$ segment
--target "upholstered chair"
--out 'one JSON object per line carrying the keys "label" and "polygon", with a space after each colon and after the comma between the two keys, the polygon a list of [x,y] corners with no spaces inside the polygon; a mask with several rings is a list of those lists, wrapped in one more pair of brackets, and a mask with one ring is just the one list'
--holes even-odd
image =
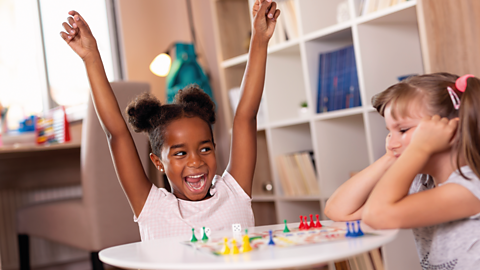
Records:
{"label": "upholstered chair", "polygon": [[[133,220],[133,213],[115,173],[106,137],[97,117],[92,101],[89,99],[86,116],[83,120],[81,148],[81,173],[82,197],[78,198],[31,205],[19,210],[17,214],[17,229],[19,242],[20,260],[20,269],[30,269],[29,246],[29,236],[34,236],[82,249],[91,252],[92,269],[103,269],[103,265],[98,258],[98,251],[108,247],[133,242],[140,240],[138,225]],[[127,82],[113,82],[111,85],[117,99],[120,109],[125,116],[124,112],[127,104],[139,94],[150,91],[149,85],[145,83]],[[147,173],[148,161],[148,140],[144,134],[138,134],[130,130],[137,148],[138,154]]]}

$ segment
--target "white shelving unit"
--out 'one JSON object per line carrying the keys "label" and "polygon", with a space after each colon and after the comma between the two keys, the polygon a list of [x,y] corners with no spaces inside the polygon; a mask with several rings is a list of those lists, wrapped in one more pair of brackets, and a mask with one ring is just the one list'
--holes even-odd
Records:
{"label": "white shelving unit", "polygon": [[[384,154],[387,131],[383,119],[371,106],[371,97],[398,81],[398,76],[423,73],[423,59],[417,19],[417,1],[413,0],[363,16],[357,16],[360,0],[348,0],[350,20],[338,24],[336,19],[337,7],[343,0],[295,0],[300,37],[269,47],[264,95],[264,112],[265,120],[259,128],[258,161],[254,183],[253,204],[257,225],[280,223],[285,219],[289,222],[299,222],[299,215],[320,214],[324,220],[323,209],[325,202],[338,187],[350,178],[350,173],[362,170]],[[252,0],[212,0],[216,22],[220,61],[219,65],[223,91],[223,104],[229,104],[228,89],[240,86],[247,59],[247,49],[243,45],[250,34]],[[319,54],[349,46],[354,45],[362,106],[353,108],[316,114],[316,107],[319,61]],[[318,183],[321,193],[317,196],[284,196],[275,160],[278,155],[306,150],[314,152]],[[308,115],[299,114],[300,103],[308,102]],[[414,269],[419,267],[415,250],[413,266],[401,266],[397,269]],[[269,182],[274,188],[271,194],[262,188]],[[230,109],[227,119],[234,122]],[[389,250],[384,250],[384,256],[389,257]],[[397,266],[386,266],[391,270]]]}

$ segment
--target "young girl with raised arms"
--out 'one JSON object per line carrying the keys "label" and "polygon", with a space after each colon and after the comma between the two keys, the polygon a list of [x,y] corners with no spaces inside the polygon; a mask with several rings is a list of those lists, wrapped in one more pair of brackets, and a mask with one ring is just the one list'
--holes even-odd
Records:
{"label": "young girl with raised arms", "polygon": [[106,76],[96,42],[87,23],[77,11],[70,11],[68,21],[62,24],[66,32],[61,32],[61,36],[68,44],[84,61],[91,87],[91,95],[99,118],[107,137],[117,175],[129,201],[139,226],[142,241],[178,235],[191,235],[193,227],[199,236],[203,227],[209,227],[212,231],[231,228],[232,224],[239,224],[243,227],[254,227],[254,219],[251,207],[251,189],[256,160],[256,117],[263,90],[265,73],[268,42],[272,35],[280,12],[271,0],[256,0],[253,9],[254,20],[248,61],[241,88],[243,93],[234,118],[230,158],[228,166],[222,176],[215,175],[217,167],[212,126],[215,121],[215,106],[207,94],[194,85],[179,91],[173,104],[162,104],[154,96],[147,94],[140,95],[127,107],[128,121],[136,132],[144,132],[148,135],[152,150],[150,157],[156,168],[165,173],[172,187],[172,193],[152,185],[144,172],[133,141]]}
{"label": "young girl with raised arms", "polygon": [[384,118],[389,132],[386,141],[386,154],[371,165],[354,176],[337,189],[327,203],[324,213],[330,218],[337,221],[361,219],[368,225],[377,229],[402,228],[413,228],[414,234],[422,269],[477,269],[480,264],[480,94],[480,80],[472,75],[467,75],[460,77],[446,73],[436,73],[411,77],[389,88],[373,97],[372,104]]}

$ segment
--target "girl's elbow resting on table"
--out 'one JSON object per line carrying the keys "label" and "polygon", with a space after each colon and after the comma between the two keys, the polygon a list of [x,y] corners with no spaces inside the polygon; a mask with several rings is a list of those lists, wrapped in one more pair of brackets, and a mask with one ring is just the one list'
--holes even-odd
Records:
{"label": "girl's elbow resting on table", "polygon": [[393,214],[392,210],[387,207],[367,207],[363,209],[362,217],[362,221],[367,225],[373,229],[377,230],[386,229],[397,229],[401,227],[400,220],[396,219]]}
{"label": "girl's elbow resting on table", "polygon": [[333,209],[327,205],[324,211],[325,216],[334,221],[339,222],[350,221],[360,219],[353,216],[357,213],[350,214],[346,214],[342,213],[337,209]]}

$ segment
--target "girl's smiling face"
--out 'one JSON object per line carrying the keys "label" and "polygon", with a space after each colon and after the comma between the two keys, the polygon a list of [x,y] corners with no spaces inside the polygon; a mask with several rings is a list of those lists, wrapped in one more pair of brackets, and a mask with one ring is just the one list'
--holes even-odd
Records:
{"label": "girl's smiling face", "polygon": [[216,162],[215,147],[210,128],[206,122],[198,117],[184,117],[173,121],[166,127],[165,134],[165,141],[161,153],[161,164],[172,186],[173,193],[177,198],[185,200],[197,201],[205,199],[208,195],[209,190],[216,172]]}
{"label": "girl's smiling face", "polygon": [[[399,116],[397,112],[395,119],[392,115],[392,106],[388,105],[385,110],[384,116],[387,129],[389,132],[387,146],[388,150],[392,151],[395,157],[399,157],[403,152],[409,144],[413,134],[417,126],[426,114],[425,110],[420,108],[413,113],[407,116],[400,115]],[[410,111],[415,108],[417,108],[416,104],[410,104],[409,106]]]}

